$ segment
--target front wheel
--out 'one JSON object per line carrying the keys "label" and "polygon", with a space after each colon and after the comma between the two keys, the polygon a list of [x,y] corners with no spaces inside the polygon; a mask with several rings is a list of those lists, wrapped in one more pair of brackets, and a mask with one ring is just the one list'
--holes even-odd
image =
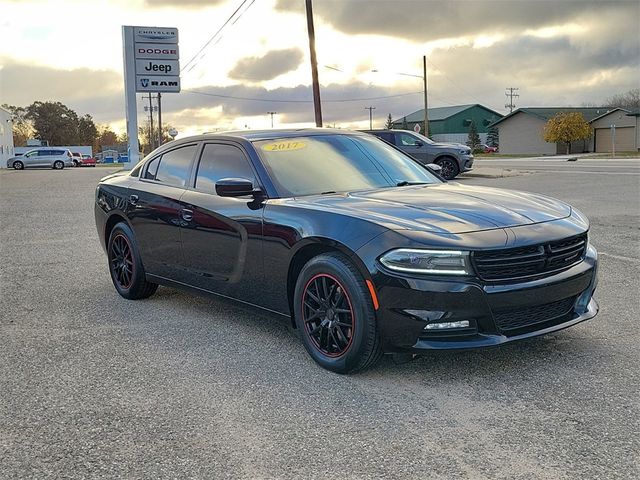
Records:
{"label": "front wheel", "polygon": [[64,162],[63,162],[59,160],[57,161],[55,161],[53,165],[53,169],[55,169],[62,170],[64,167]]}
{"label": "front wheel", "polygon": [[365,369],[378,361],[382,353],[373,304],[363,277],[346,255],[337,252],[319,255],[310,260],[303,268],[297,280],[294,296],[294,312],[296,324],[300,332],[305,348],[314,360],[325,369],[344,374]]}
{"label": "front wheel", "polygon": [[24,169],[24,165],[23,162],[19,161],[15,161],[14,163],[13,161],[13,168],[16,170],[20,170]]}
{"label": "front wheel", "polygon": [[433,162],[437,164],[441,167],[441,174],[445,179],[450,180],[456,177],[460,172],[458,164],[456,160],[452,158],[448,157],[444,157]]}
{"label": "front wheel", "polygon": [[126,223],[120,222],[113,229],[108,240],[108,251],[109,269],[113,284],[117,291],[122,297],[133,300],[146,298],[154,294],[159,285],[147,281],[133,232]]}

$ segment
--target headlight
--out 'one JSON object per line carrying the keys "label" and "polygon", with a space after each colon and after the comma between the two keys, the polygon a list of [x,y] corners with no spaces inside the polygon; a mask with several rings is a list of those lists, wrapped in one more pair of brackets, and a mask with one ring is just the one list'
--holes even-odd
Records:
{"label": "headlight", "polygon": [[380,257],[380,262],[386,267],[394,271],[433,274],[462,275],[471,275],[473,272],[469,259],[469,252],[461,251],[443,250],[406,249],[402,248],[389,251]]}
{"label": "headlight", "polygon": [[459,153],[463,155],[467,155],[471,154],[471,150],[467,150],[469,149],[465,150],[460,150]]}

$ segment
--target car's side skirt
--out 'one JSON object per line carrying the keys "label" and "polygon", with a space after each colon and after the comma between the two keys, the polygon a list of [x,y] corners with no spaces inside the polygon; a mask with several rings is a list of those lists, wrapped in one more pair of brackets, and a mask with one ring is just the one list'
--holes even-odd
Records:
{"label": "car's side skirt", "polygon": [[146,277],[148,281],[161,285],[175,288],[187,291],[191,293],[207,296],[211,296],[224,299],[229,300],[270,312],[290,319],[290,315],[255,304],[226,295],[205,289],[185,283],[173,280],[157,275],[146,273]]}

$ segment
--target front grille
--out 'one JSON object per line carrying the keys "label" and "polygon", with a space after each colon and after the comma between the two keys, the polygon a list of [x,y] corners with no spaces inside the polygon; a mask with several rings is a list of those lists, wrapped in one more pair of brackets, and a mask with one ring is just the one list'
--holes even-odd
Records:
{"label": "front grille", "polygon": [[582,259],[586,250],[587,240],[586,233],[562,240],[531,246],[499,250],[481,251],[472,252],[472,261],[479,277],[484,280],[491,281],[505,281],[544,276],[566,269]]}
{"label": "front grille", "polygon": [[498,328],[502,331],[508,332],[561,318],[571,312],[576,300],[576,296],[572,296],[555,302],[531,307],[526,307],[517,309],[505,310],[494,312],[494,319]]}

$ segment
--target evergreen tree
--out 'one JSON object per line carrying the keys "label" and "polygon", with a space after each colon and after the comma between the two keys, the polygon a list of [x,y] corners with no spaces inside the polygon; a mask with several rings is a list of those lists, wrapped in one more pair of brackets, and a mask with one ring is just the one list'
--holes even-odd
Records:
{"label": "evergreen tree", "polygon": [[393,123],[391,114],[388,114],[388,115],[384,128],[388,130],[394,129],[393,128]]}
{"label": "evergreen tree", "polygon": [[495,127],[491,127],[488,131],[487,138],[487,144],[490,146],[494,147],[498,147],[499,145],[499,133],[498,128],[494,126]]}
{"label": "evergreen tree", "polygon": [[467,144],[471,148],[472,152],[480,148],[481,141],[479,136],[475,122],[472,120],[469,126],[469,130]]}
{"label": "evergreen tree", "polygon": [[403,116],[402,129],[405,130],[409,130],[409,126],[407,121],[405,116],[404,118]]}

